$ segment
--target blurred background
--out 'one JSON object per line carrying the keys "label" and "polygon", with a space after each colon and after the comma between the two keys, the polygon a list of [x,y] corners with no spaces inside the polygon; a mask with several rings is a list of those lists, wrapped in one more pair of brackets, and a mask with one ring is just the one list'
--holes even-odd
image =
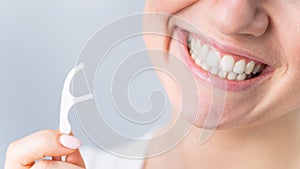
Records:
{"label": "blurred background", "polygon": [[[10,142],[36,131],[46,129],[58,129],[58,124],[61,92],[65,78],[70,69],[74,66],[82,48],[88,39],[98,30],[106,24],[118,18],[137,13],[141,13],[143,10],[144,0],[112,0],[108,1],[78,0],[67,0],[63,1],[59,0],[29,0],[25,1],[7,0],[0,0],[0,7],[0,95],[0,166],[3,166],[4,162],[6,149]],[[75,134],[86,144],[92,144],[91,141],[82,130],[73,110],[70,114],[70,120]],[[137,40],[132,42],[139,44],[139,48],[143,48],[142,38]],[[149,78],[148,81],[144,84],[149,84]],[[153,83],[157,84],[154,78]],[[137,46],[132,44],[128,46]],[[145,131],[138,131],[142,133]]]}

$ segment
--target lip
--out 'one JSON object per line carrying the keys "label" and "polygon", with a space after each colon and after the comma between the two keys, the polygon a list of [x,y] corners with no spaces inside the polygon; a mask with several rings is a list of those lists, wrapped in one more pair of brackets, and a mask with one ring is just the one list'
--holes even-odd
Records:
{"label": "lip", "polygon": [[[180,47],[181,55],[183,59],[187,65],[196,76],[201,80],[207,83],[210,83],[213,87],[228,91],[238,91],[247,89],[261,84],[269,79],[274,71],[270,66],[267,66],[258,77],[257,77],[242,81],[232,81],[224,79],[219,78],[218,76],[212,75],[195,64],[191,58],[188,50],[187,43],[189,32],[186,31],[178,27],[176,27],[174,31],[174,35],[179,42]],[[266,64],[266,62],[260,60],[256,57],[252,55],[245,51],[240,50],[233,47],[224,46],[217,42],[212,39],[205,38],[204,42],[205,41],[214,48],[218,51],[224,54],[236,55],[243,58]]]}
{"label": "lip", "polygon": [[191,34],[194,39],[200,39],[202,43],[204,43],[213,48],[216,49],[221,56],[228,55],[229,55],[235,59],[235,60],[239,60],[242,59],[246,61],[254,61],[259,64],[269,65],[270,64],[266,63],[268,61],[265,61],[253,55],[246,51],[241,50],[233,47],[227,46],[221,44],[216,42],[214,39],[206,37],[205,38],[198,35],[198,36],[194,34],[189,32],[189,34]]}

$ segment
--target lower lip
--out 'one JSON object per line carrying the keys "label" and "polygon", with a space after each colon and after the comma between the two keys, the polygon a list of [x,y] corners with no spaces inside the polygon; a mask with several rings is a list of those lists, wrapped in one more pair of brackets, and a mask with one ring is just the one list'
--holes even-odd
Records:
{"label": "lower lip", "polygon": [[247,89],[261,84],[270,78],[272,74],[274,71],[270,68],[265,68],[261,74],[257,77],[242,81],[231,81],[224,79],[217,77],[219,76],[209,74],[209,73],[198,66],[197,66],[191,58],[187,47],[187,41],[188,35],[189,33],[177,27],[174,31],[175,37],[182,43],[179,43],[180,47],[181,55],[183,59],[188,66],[191,70],[199,79],[212,85],[213,87],[228,91],[238,91]]}

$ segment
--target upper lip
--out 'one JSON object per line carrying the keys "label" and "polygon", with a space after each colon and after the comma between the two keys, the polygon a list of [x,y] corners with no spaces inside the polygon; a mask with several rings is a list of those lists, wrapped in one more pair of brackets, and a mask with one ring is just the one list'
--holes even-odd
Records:
{"label": "upper lip", "polygon": [[264,64],[269,65],[270,63],[261,57],[254,55],[249,52],[245,50],[241,49],[232,46],[226,45],[222,45],[224,44],[219,43],[213,39],[205,37],[207,38],[207,42],[214,48],[220,52],[224,54],[232,55],[236,55],[241,57],[245,57],[245,58],[259,62]]}

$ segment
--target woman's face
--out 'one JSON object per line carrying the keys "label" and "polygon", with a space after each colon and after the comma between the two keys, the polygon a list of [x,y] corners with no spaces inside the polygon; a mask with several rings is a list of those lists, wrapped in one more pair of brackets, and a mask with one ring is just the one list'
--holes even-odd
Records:
{"label": "woman's face", "polygon": [[[199,109],[195,125],[201,127],[210,127],[204,126],[204,122],[212,108],[212,85],[214,90],[226,92],[226,97],[222,119],[218,125],[219,129],[238,127],[256,124],[268,121],[298,110],[300,103],[300,20],[300,1],[293,0],[171,0],[146,0],[145,12],[156,12],[170,14],[170,17],[148,21],[155,25],[163,32],[179,38],[183,42],[164,36],[146,35],[145,40],[147,47],[162,50],[166,50],[171,54],[164,61],[165,66],[172,66],[175,58],[182,60],[187,64],[196,80],[199,91],[191,91],[191,99],[199,98]],[[166,89],[174,109],[179,109],[180,94],[175,85],[171,83],[169,78],[159,75],[162,82]]]}

